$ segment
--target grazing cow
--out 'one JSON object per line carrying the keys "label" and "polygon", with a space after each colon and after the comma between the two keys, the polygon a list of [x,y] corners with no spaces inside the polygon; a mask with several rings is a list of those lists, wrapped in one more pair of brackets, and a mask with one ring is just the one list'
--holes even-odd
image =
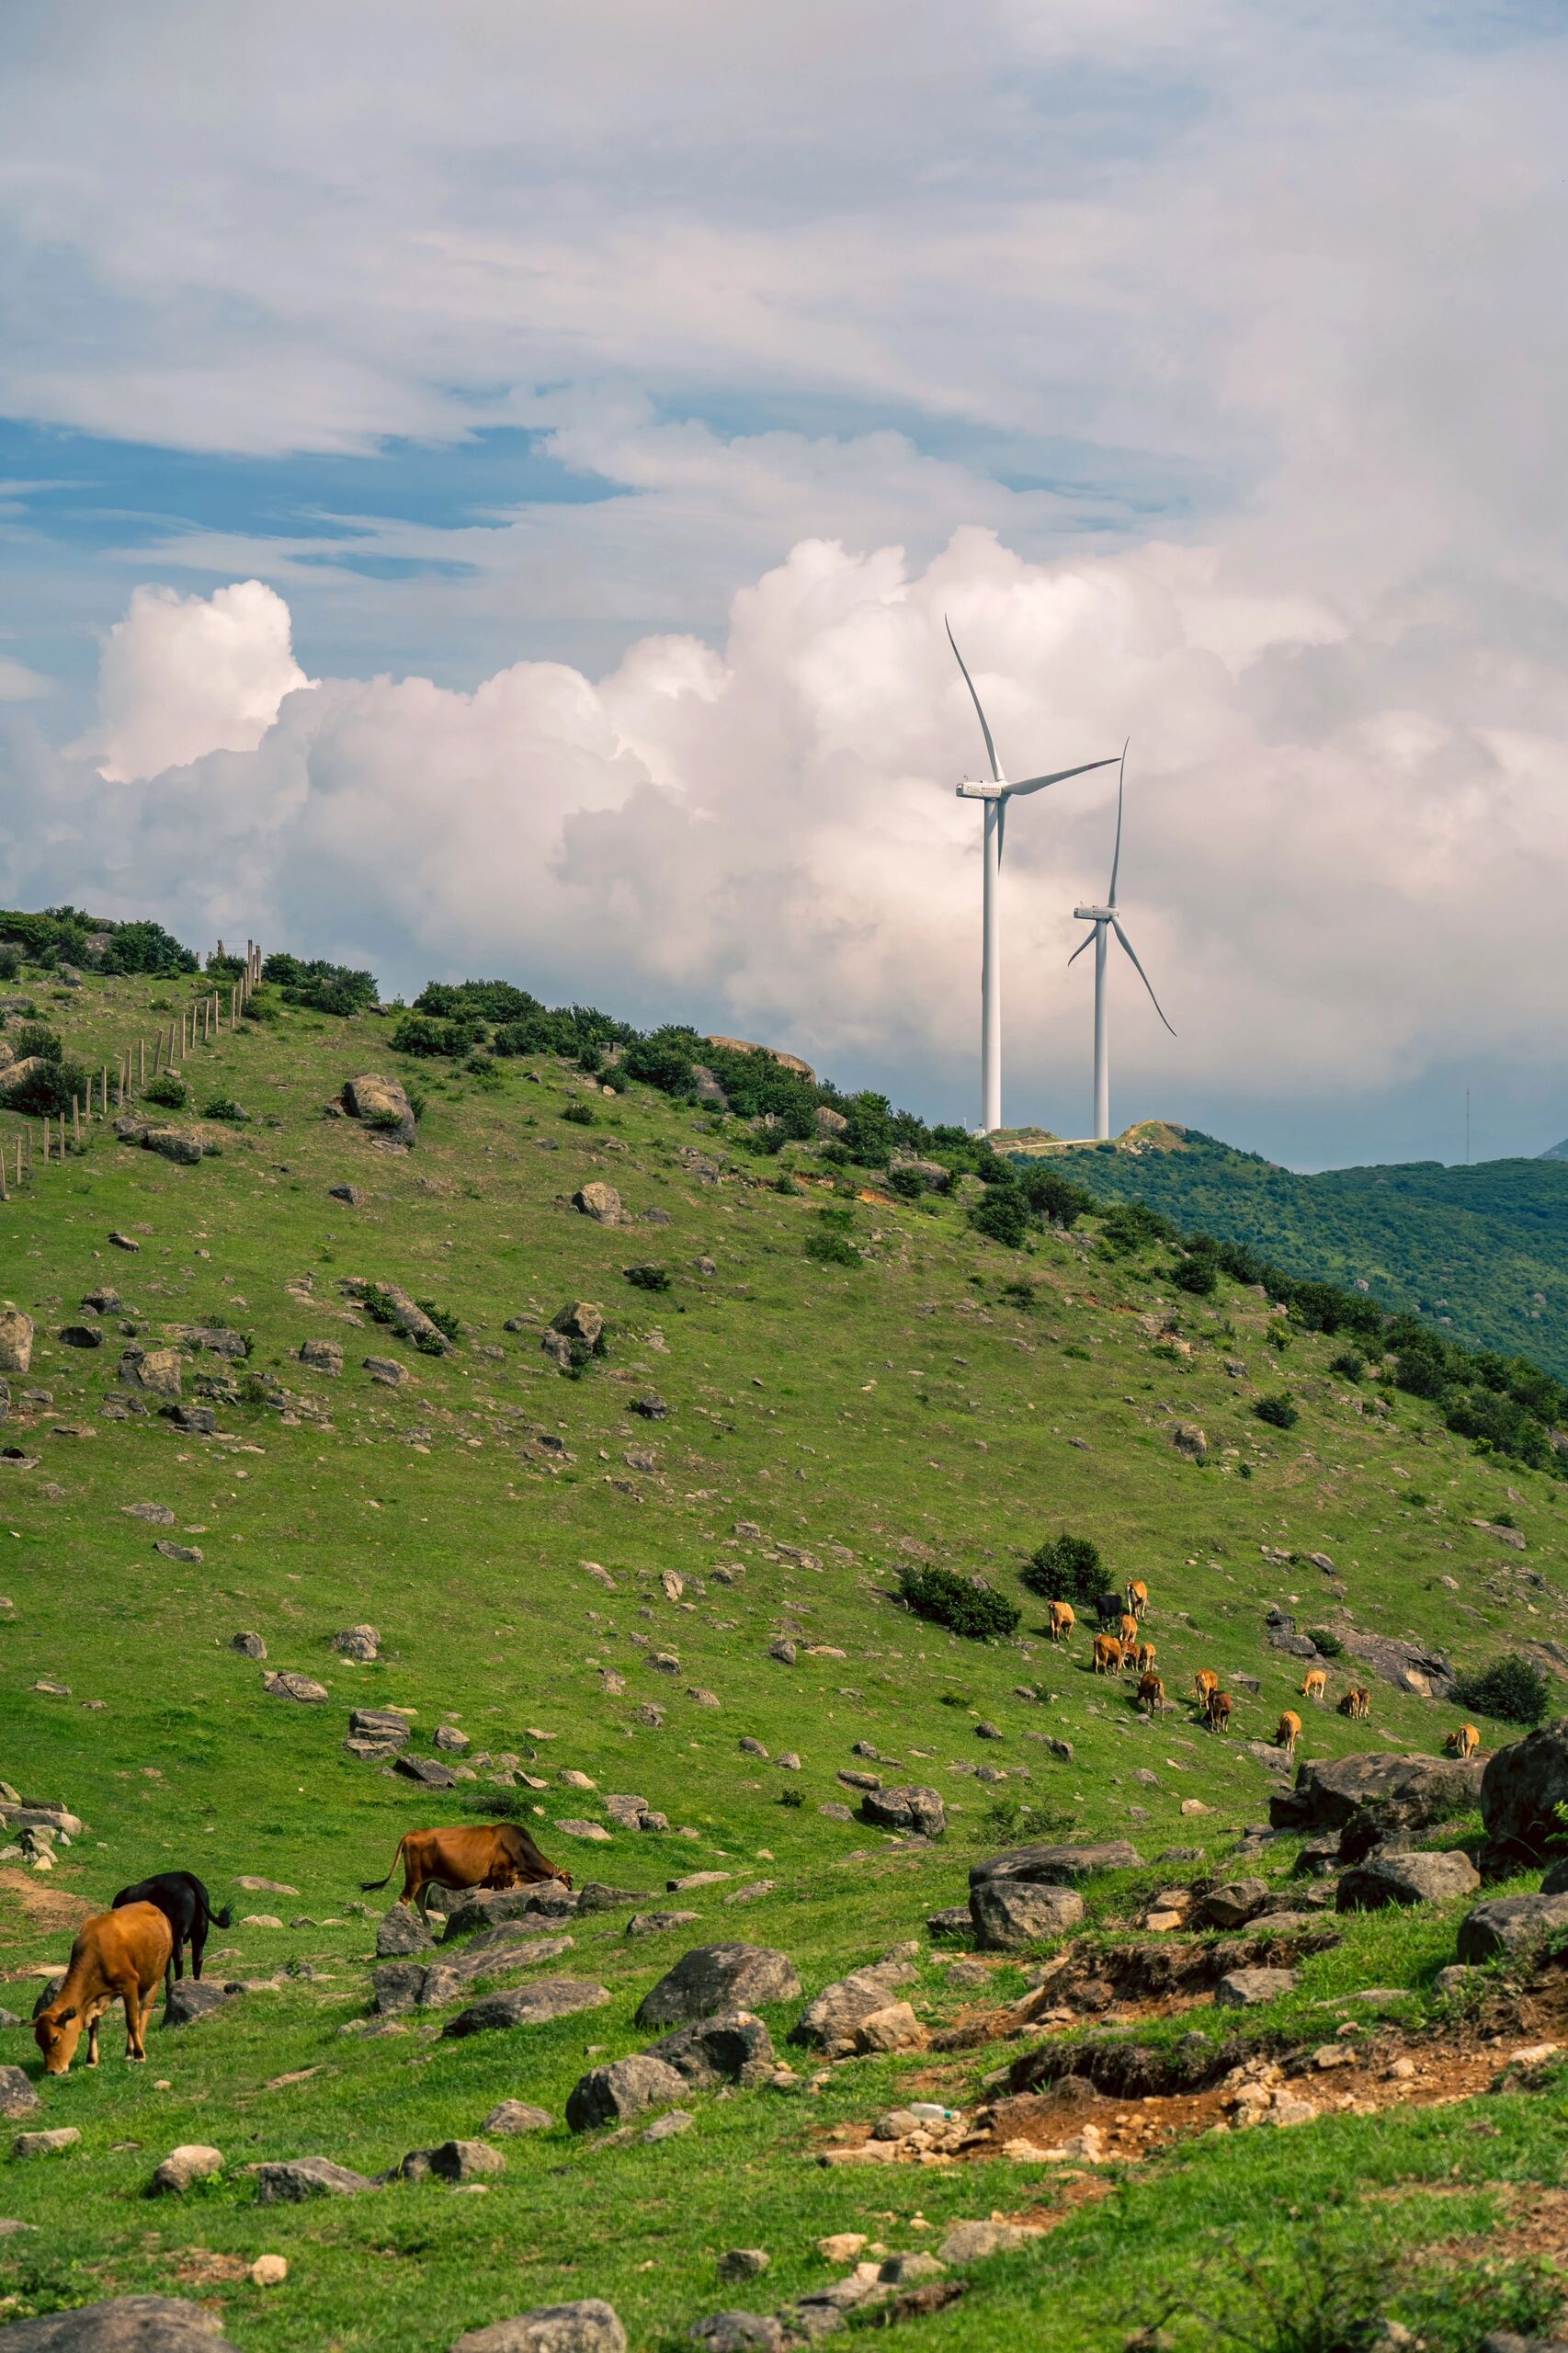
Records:
{"label": "grazing cow", "polygon": [[1228,1729],[1233,1710],[1233,1701],[1229,1694],[1216,1688],[1210,1692],[1205,1711],[1210,1731],[1222,1733]]}
{"label": "grazing cow", "polygon": [[1094,1605],[1100,1630],[1106,1631],[1119,1625],[1123,1614],[1123,1601],[1119,1594],[1108,1593],[1097,1596]]}
{"label": "grazing cow", "polygon": [[1155,1644],[1144,1642],[1137,1644],[1135,1661],[1138,1671],[1142,1674],[1151,1671],[1155,1666],[1157,1653]]}
{"label": "grazing cow", "polygon": [[205,1884],[191,1872],[171,1871],[157,1874],[121,1890],[112,1900],[116,1911],[134,1903],[151,1903],[164,1913],[169,1923],[172,1938],[172,1982],[184,1978],[184,1947],[189,1945],[192,1977],[200,1980],[205,1943],[210,1927],[229,1927],[233,1921],[230,1908],[214,1914]]}
{"label": "grazing cow", "polygon": [[1138,1619],[1129,1611],[1120,1615],[1118,1630],[1119,1637],[1126,1649],[1131,1650],[1135,1648],[1139,1639],[1140,1630]]}
{"label": "grazing cow", "polygon": [[1326,1671],[1321,1667],[1312,1667],[1306,1671],[1301,1691],[1301,1696],[1313,1699],[1321,1704],[1324,1701],[1326,1695]]}
{"label": "grazing cow", "polygon": [[1124,1589],[1127,1610],[1135,1618],[1141,1620],[1146,1612],[1148,1605],[1148,1593],[1146,1584],[1139,1580],[1129,1579]]}
{"label": "grazing cow", "polygon": [[1288,1757],[1293,1759],[1295,1746],[1302,1729],[1301,1719],[1294,1711],[1286,1710],[1281,1714],[1274,1739],[1274,1745],[1283,1748]]}
{"label": "grazing cow", "polygon": [[34,2020],[34,2032],[48,2075],[62,2075],[70,2066],[85,2026],[88,2034],[88,2066],[99,2064],[98,2038],[100,2018],[118,2000],[123,2003],[127,2026],[127,2059],[135,2062],[145,2061],[144,2030],[159,1984],[170,1964],[173,1942],[169,1920],[154,1904],[137,1902],[85,1921],[73,1944],[66,1976],[57,1995]]}
{"label": "grazing cow", "polygon": [[1338,1711],[1353,1721],[1363,1721],[1370,1717],[1370,1693],[1363,1688],[1352,1686],[1342,1697],[1338,1704]]}
{"label": "grazing cow", "polygon": [[1138,1702],[1151,1717],[1157,1714],[1163,1717],[1166,1702],[1165,1688],[1162,1678],[1153,1672],[1144,1672],[1141,1677],[1138,1688]]}
{"label": "grazing cow", "polygon": [[1444,1745],[1446,1752],[1455,1756],[1467,1759],[1475,1756],[1480,1746],[1480,1733],[1473,1724],[1467,1722],[1447,1735]]}
{"label": "grazing cow", "polygon": [[1116,1637],[1105,1634],[1095,1636],[1093,1646],[1093,1673],[1108,1675],[1119,1674],[1123,1659],[1123,1646]]}
{"label": "grazing cow", "polygon": [[1075,1614],[1071,1604],[1063,1600],[1051,1601],[1049,1609],[1049,1625],[1050,1638],[1053,1643],[1062,1643],[1069,1640],[1076,1622]]}
{"label": "grazing cow", "polygon": [[572,1889],[572,1876],[546,1859],[527,1829],[514,1822],[482,1825],[451,1827],[409,1832],[400,1840],[392,1869],[381,1881],[361,1883],[365,1893],[387,1886],[401,1862],[406,1881],[398,1902],[415,1904],[422,1915],[427,1911],[428,1891],[433,1884],[458,1891],[479,1886],[496,1890],[554,1881]]}
{"label": "grazing cow", "polygon": [[1219,1687],[1219,1677],[1213,1670],[1204,1668],[1197,1672],[1194,1680],[1199,1708],[1206,1711],[1210,1697]]}

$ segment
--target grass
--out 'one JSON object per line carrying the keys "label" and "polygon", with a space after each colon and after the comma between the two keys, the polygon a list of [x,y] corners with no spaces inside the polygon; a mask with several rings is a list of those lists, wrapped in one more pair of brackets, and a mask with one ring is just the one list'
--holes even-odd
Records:
{"label": "grass", "polygon": [[[374,2172],[412,2148],[472,2131],[504,2096],[562,2109],[584,2066],[641,2045],[635,2003],[688,1943],[742,1938],[788,1950],[811,1993],[958,1901],[998,1799],[1137,1842],[1150,1869],[1095,1889],[1096,1919],[1124,1917],[1139,1890],[1223,1860],[1278,1782],[1261,1761],[1176,1712],[1153,1726],[1087,1669],[1088,1629],[1058,1654],[1018,1572],[1063,1527],[1094,1538],[1112,1585],[1145,1578],[1161,1669],[1174,1695],[1201,1664],[1260,1679],[1236,1695],[1239,1732],[1265,1740],[1301,1675],[1265,1637],[1269,1603],[1323,1622],[1341,1581],[1358,1626],[1438,1643],[1471,1668],[1533,1636],[1564,1639],[1562,1486],[1478,1456],[1413,1400],[1376,1418],[1312,1336],[1268,1347],[1264,1301],[1226,1282],[1207,1299],[1172,1291],[1164,1254],[1106,1253],[1086,1225],[1020,1255],[970,1233],[960,1206],[830,1196],[817,1155],[790,1146],[791,1194],[736,1131],[635,1086],[613,1098],[553,1058],[501,1065],[499,1080],[410,1062],[426,1097],[415,1151],[398,1154],[320,1108],[351,1074],[397,1068],[385,1022],[290,1012],[186,1058],[196,1100],[244,1103],[221,1157],[177,1168],[105,1133],[0,1209],[6,1290],[40,1324],[31,1375],[4,1430],[40,1467],[0,1470],[0,1778],[72,1804],[90,1827],[49,1877],[0,1865],[0,1958],[16,2010],[68,1939],[38,1908],[64,1894],[98,1906],[132,1876],[195,1867],[235,1910],[318,1924],[218,1933],[210,1974],[317,1969],[177,2034],[154,2030],[145,2072],[119,2059],[47,2086],[43,2122],[78,2124],[84,2143],[61,2161],[0,2165],[0,2212],[48,2226],[0,2250],[1,2318],[138,2289],[209,2297],[245,2353],[330,2347],[427,2353],[474,2324],[574,2295],[608,2296],[637,2346],[664,2347],[725,2302],[713,2262],[728,2245],[773,2250],[759,2310],[827,2277],[813,2240],[840,2228],[916,2245],[949,2217],[1022,2211],[1058,2193],[1010,2165],[826,2172],[808,2161],[826,2128],[889,2105],[918,2063],[855,2061],[812,2089],[694,2100],[694,2131],[657,2148],[550,2135],[506,2143],[508,2170],[480,2198],[420,2185],[298,2209],[258,2209],[245,2164],[315,2153]],[[1024,2318],[1040,2347],[1119,2347],[1147,2290],[1198,2275],[1230,2231],[1271,2246],[1333,2187],[1405,2188],[1398,2227],[1409,2245],[1483,2226],[1500,2183],[1559,2178],[1563,2102],[1555,2091],[1487,2102],[1503,2137],[1476,2139],[1460,2108],[1199,2142],[1142,2166],[1025,2254],[984,2266],[966,2299],[905,2331],[912,2344],[989,2349]],[[341,2033],[363,2016],[373,1926],[346,1912],[410,1825],[474,1817],[487,1781],[428,1795],[342,1753],[351,1705],[413,1707],[419,1751],[444,1721],[546,1780],[531,1826],[573,1871],[646,1892],[695,1869],[733,1874],[689,1898],[696,1928],[629,1940],[618,1913],[585,1916],[563,1967],[609,1986],[610,2006],[551,2028],[461,2040]],[[105,1421],[120,1338],[88,1356],[51,1337],[103,1281],[119,1288],[149,1345],[172,1325],[233,1325],[253,1340],[244,1373],[283,1384],[286,1408],[222,1404],[215,1440],[148,1420]],[[1425,1987],[1451,1952],[1457,1908],[1353,1921],[1270,2023],[1301,2027],[1358,1984]],[[928,1851],[823,1815],[863,1739],[947,1798],[949,1838]],[[898,1567],[926,1555],[1022,1606],[1016,1641],[963,1643],[895,1607]],[[37,1001],[95,1067],[195,987],[120,980]],[[1435,1753],[1454,1713],[1376,1684],[1373,1730],[1310,1710],[1303,1755],[1392,1745]],[[450,1356],[427,1356],[348,1306],[342,1278],[396,1283],[461,1327]],[[633,1790],[696,1836],[578,1842],[554,1826]],[[551,1316],[578,1297],[604,1306],[608,1354],[567,1381],[539,1349]],[[221,2146],[227,2173],[181,2201],[144,2201],[153,2165],[187,2139]],[[319,1709],[272,1699],[228,1641],[243,1628],[332,1693]],[[667,1219],[647,1241],[571,1212],[570,1193],[594,1176]],[[287,2255],[283,2289],[203,2279],[204,2256]],[[384,1641],[376,1665],[340,1660],[331,1635],[368,1619]],[[1249,1409],[1264,1386],[1298,1410],[1291,1430],[1266,1429]],[[344,1343],[340,1380],[299,1363],[309,1336]],[[936,2019],[958,2005],[928,1959],[915,1998]],[[672,1288],[639,1290],[622,1270],[651,1245]],[[803,1757],[799,1775],[740,1754],[741,1734]],[[1521,1555],[1470,1525],[1508,1511],[1527,1538]],[[411,1379],[387,1390],[361,1369],[364,1355],[396,1356]],[[1206,1467],[1171,1446],[1173,1420],[1207,1433]],[[0,2032],[0,2061],[33,2063],[26,2029]],[[123,1516],[139,1500],[176,1512],[166,1532]],[[1205,1866],[1155,1866],[1168,1844],[1201,1845]],[[289,1882],[297,1897],[239,1893],[242,1873]],[[854,1267],[811,1255],[821,1233],[845,1237]],[[170,1563],[151,1549],[164,1532],[204,1559]],[[724,1896],[763,1877],[777,1892],[735,1907]],[[656,1391],[667,1419],[629,1410]]]}

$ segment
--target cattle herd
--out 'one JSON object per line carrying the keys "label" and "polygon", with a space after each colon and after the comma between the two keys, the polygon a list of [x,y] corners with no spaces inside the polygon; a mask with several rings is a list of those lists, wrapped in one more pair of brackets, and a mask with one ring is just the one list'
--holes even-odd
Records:
{"label": "cattle herd", "polygon": [[[74,1942],[64,1980],[34,2018],[35,2035],[48,2075],[66,2072],[86,2029],[89,2066],[97,2065],[99,2020],[119,2001],[125,2007],[128,2060],[145,2060],[144,2030],[158,1987],[182,1978],[188,1949],[193,1977],[199,1979],[209,1929],[231,1925],[230,1911],[214,1912],[204,1882],[189,1872],[166,1871],[120,1890],[110,1910],[86,1920]],[[365,1893],[386,1887],[401,1866],[404,1882],[399,1900],[426,1916],[431,1888],[501,1890],[553,1881],[572,1889],[571,1875],[547,1859],[527,1829],[515,1823],[413,1830],[400,1839],[391,1870],[381,1881],[361,1883]],[[1156,1670],[1156,1648],[1142,1636],[1149,1598],[1145,1584],[1131,1579],[1120,1596],[1107,1596],[1096,1605],[1103,1630],[1093,1640],[1091,1671],[1108,1677],[1137,1672],[1137,1704],[1151,1717],[1163,1715],[1168,1703],[1165,1684]],[[1211,1732],[1224,1734],[1235,1705],[1212,1669],[1201,1667],[1194,1677],[1197,1710]],[[1071,1604],[1062,1599],[1050,1604],[1050,1636],[1054,1644],[1069,1643],[1077,1620]],[[1448,1753],[1469,1759],[1481,1745],[1477,1728],[1467,1722],[1446,1736]],[[1280,1716],[1273,1743],[1292,1757],[1303,1721],[1289,1708]],[[1370,1716],[1370,1694],[1353,1684],[1337,1701],[1339,1711],[1357,1722]],[[1306,1671],[1300,1695],[1322,1706],[1327,1703],[1327,1671],[1313,1666]]]}

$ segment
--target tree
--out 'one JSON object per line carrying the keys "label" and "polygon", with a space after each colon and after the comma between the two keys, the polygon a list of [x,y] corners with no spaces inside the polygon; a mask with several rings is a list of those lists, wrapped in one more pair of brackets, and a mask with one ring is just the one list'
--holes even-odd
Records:
{"label": "tree", "polygon": [[1093,1540],[1065,1531],[1038,1547],[1021,1574],[1021,1580],[1028,1590],[1047,1600],[1063,1600],[1089,1608],[1107,1588],[1099,1550]]}

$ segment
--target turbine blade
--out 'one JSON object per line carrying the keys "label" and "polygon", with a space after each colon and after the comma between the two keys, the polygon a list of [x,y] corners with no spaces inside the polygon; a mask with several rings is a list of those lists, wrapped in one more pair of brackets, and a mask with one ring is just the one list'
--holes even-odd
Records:
{"label": "turbine blade", "polygon": [[994,780],[1000,782],[1001,776],[991,732],[971,677],[958,648],[949,623],[944,615],[944,621],[950,644],[973,701],[984,738]]}
{"label": "turbine blade", "polygon": [[1163,1023],[1174,1038],[1176,1034],[1165,1017],[1145,972],[1119,922],[1113,917],[1112,926],[1121,945],[1139,973]]}
{"label": "turbine blade", "polygon": [[1126,754],[1131,738],[1125,741],[1119,767],[1118,814],[1114,851],[1108,904],[1113,909],[1116,905],[1116,895],[1122,833],[1123,801],[1125,762]]}
{"label": "turbine blade", "polygon": [[1094,943],[1098,929],[1098,926],[1092,926],[1078,948],[1074,950],[1068,960],[1069,969],[1073,961]]}
{"label": "turbine blade", "polygon": [[1106,759],[1083,764],[1064,770],[1043,775],[1008,785],[1006,789],[1009,797],[1031,792],[1116,763],[1114,759]]}

